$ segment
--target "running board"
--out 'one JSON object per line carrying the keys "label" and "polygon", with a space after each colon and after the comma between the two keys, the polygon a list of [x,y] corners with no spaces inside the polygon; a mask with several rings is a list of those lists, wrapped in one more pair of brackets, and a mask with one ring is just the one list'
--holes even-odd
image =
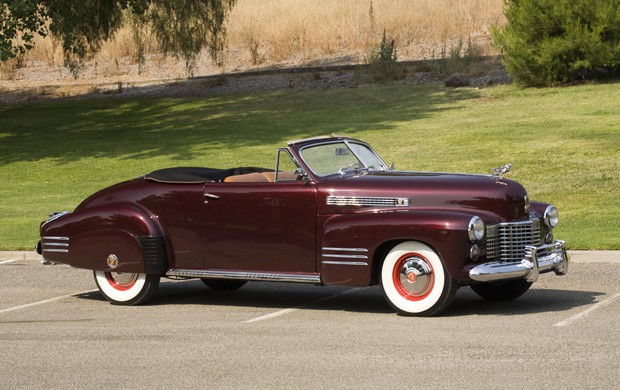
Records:
{"label": "running board", "polygon": [[197,270],[175,269],[171,269],[164,276],[169,277],[198,278],[217,279],[225,279],[255,281],[291,282],[300,283],[306,283],[321,284],[321,279],[319,274],[276,273],[265,273],[242,271],[216,270]]}

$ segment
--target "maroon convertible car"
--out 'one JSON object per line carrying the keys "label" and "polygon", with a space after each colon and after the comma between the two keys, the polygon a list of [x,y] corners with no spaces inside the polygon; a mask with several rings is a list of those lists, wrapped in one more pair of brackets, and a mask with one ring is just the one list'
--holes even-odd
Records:
{"label": "maroon convertible car", "polygon": [[366,142],[337,135],[289,142],[287,147],[278,148],[275,169],[244,167],[225,169],[195,168],[166,168],[102,190],[83,201],[73,212],[52,213],[50,218],[41,224],[37,249],[47,264],[60,263],[92,270],[99,290],[112,304],[141,305],[153,296],[161,278],[200,278],[207,286],[219,290],[235,290],[249,281],[271,281],[356,286],[381,285],[387,301],[402,315],[436,315],[450,304],[458,287],[469,286],[484,299],[511,300],[524,294],[541,273],[552,271],[559,275],[567,274],[568,262],[564,241],[555,241],[552,230],[558,223],[558,211],[553,205],[530,201],[523,186],[502,176],[511,166],[494,169],[492,175],[475,175],[397,171],[387,165]]}

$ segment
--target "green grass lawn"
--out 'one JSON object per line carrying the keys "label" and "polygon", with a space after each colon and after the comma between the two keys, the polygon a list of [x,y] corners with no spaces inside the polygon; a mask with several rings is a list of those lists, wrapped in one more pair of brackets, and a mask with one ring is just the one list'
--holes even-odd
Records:
{"label": "green grass lawn", "polygon": [[38,225],[50,211],[73,210],[80,201],[98,189],[160,168],[172,166],[203,166],[224,168],[246,165],[274,167],[276,147],[285,145],[286,140],[335,133],[352,135],[370,142],[388,163],[394,161],[397,169],[489,173],[491,168],[509,163],[514,166],[507,177],[521,182],[529,190],[530,198],[555,204],[560,209],[561,221],[555,237],[567,240],[570,249],[620,249],[620,89],[618,83],[547,89],[520,89],[510,86],[451,90],[436,86],[378,86],[298,92],[289,91],[247,95],[238,94],[205,98],[105,99],[0,106],[0,250],[31,249],[38,239]]}

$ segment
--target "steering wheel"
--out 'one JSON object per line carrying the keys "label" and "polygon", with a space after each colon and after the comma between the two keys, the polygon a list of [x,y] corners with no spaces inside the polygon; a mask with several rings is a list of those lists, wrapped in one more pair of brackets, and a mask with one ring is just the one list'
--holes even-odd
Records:
{"label": "steering wheel", "polygon": [[340,174],[343,174],[348,171],[357,169],[362,168],[363,168],[363,165],[358,161],[357,161],[350,164],[345,167],[341,168],[339,171]]}

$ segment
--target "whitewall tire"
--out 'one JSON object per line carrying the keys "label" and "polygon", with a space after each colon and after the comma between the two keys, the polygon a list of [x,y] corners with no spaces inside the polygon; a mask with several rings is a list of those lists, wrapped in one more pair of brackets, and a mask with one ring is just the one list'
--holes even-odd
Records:
{"label": "whitewall tire", "polygon": [[452,301],[456,292],[458,285],[449,274],[441,258],[428,246],[419,242],[409,241],[398,244],[392,248],[385,258],[381,270],[381,284],[388,303],[401,314],[407,315],[426,316],[437,314],[446,308]]}
{"label": "whitewall tire", "polygon": [[120,273],[100,271],[93,271],[94,276],[97,286],[106,299],[114,304],[125,305],[136,305],[144,303],[153,296],[159,284],[160,279],[159,275],[148,275],[144,273]]}

